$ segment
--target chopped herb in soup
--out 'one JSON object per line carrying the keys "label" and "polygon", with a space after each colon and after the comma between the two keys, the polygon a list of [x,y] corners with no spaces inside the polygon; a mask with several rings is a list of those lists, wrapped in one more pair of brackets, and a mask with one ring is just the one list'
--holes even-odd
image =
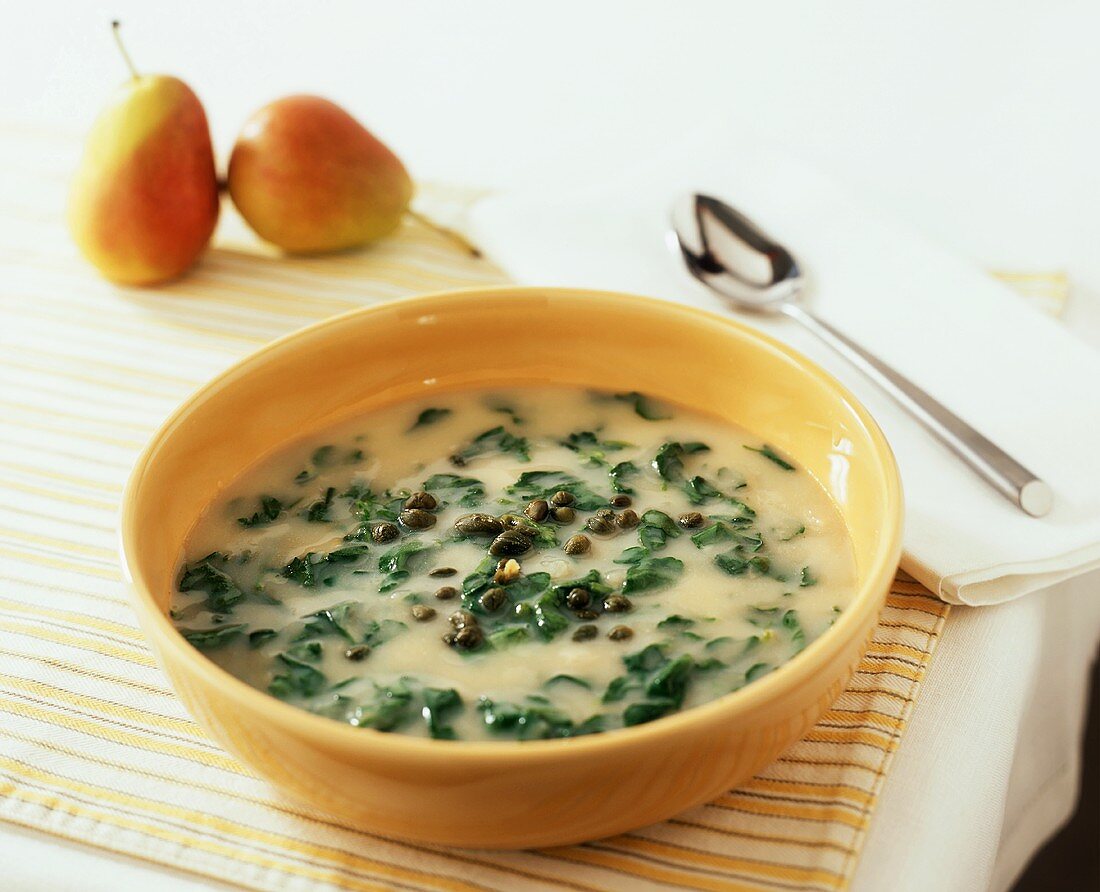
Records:
{"label": "chopped herb in soup", "polygon": [[841,518],[821,486],[782,451],[739,428],[636,392],[604,394],[562,387],[437,395],[430,403],[393,405],[288,448],[245,473],[210,507],[190,536],[171,613],[185,638],[231,673],[289,703],[352,726],[451,740],[564,738],[641,724],[732,692],[778,668],[825,630],[848,603],[856,579],[852,552]]}

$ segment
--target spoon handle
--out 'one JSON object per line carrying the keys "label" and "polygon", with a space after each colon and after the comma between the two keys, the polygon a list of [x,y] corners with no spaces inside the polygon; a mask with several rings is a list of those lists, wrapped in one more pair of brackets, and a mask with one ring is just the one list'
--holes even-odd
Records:
{"label": "spoon handle", "polygon": [[1053,499],[1050,488],[1031,472],[968,424],[903,376],[825,321],[796,304],[787,304],[782,308],[785,313],[803,324],[878,384],[935,436],[1000,493],[1031,516],[1042,517],[1051,510]]}

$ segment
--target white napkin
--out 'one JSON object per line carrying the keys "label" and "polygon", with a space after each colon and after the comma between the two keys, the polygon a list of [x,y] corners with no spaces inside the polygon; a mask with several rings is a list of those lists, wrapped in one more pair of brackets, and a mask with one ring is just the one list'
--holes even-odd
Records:
{"label": "white napkin", "polygon": [[722,303],[687,275],[665,242],[670,203],[685,190],[709,191],[731,202],[792,249],[812,278],[809,300],[815,311],[898,369],[1045,480],[1054,490],[1055,508],[1045,519],[1030,518],[994,491],[864,377],[792,320],[741,316],[814,358],[854,391],[878,419],[898,456],[907,499],[904,568],[947,601],[972,604],[1002,603],[1100,565],[1100,355],[984,273],[862,206],[835,184],[789,157],[718,138],[708,131],[683,140],[650,161],[570,189],[549,185],[487,197],[472,207],[466,226],[477,243],[516,280],[527,284],[579,286],[627,291],[722,310]]}

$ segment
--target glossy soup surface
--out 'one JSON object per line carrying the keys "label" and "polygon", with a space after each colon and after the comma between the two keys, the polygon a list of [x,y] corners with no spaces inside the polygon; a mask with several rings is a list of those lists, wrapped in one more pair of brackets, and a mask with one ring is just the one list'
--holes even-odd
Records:
{"label": "glossy soup surface", "polygon": [[187,541],[171,614],[186,638],[229,672],[289,703],[352,725],[444,739],[525,739],[574,736],[646,722],[731,692],[777,668],[825,630],[848,603],[856,586],[853,553],[843,522],[823,489],[807,472],[748,432],[721,421],[635,394],[604,394],[561,387],[448,394],[428,403],[395,405],[294,444],[251,468],[210,506]]}

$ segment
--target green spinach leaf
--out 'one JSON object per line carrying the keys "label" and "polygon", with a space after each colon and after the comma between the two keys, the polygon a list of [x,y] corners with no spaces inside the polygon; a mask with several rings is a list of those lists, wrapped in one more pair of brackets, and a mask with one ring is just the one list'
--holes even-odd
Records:
{"label": "green spinach leaf", "polygon": [[757,448],[746,445],[743,447],[750,451],[758,453],[784,470],[789,471],[795,471],[797,467],[779,455],[769,444],[765,444],[761,447]]}
{"label": "green spinach leaf", "polygon": [[409,429],[409,431],[415,430],[421,427],[431,425],[442,420],[452,414],[452,410],[448,408],[427,408],[420,412],[415,421]]}
{"label": "green spinach leaf", "polygon": [[732,576],[744,575],[752,571],[760,575],[768,575],[771,569],[770,559],[766,555],[756,554],[747,557],[740,547],[736,547],[715,557],[715,562],[723,571]]}
{"label": "green spinach leaf", "polygon": [[378,564],[378,570],[386,576],[378,589],[381,594],[392,590],[410,577],[412,566],[416,563],[416,559],[424,552],[431,549],[431,545],[416,539],[407,539],[399,544],[390,548],[379,557]]}
{"label": "green spinach leaf", "polygon": [[607,506],[608,498],[595,492],[583,481],[563,471],[530,471],[522,473],[516,483],[506,487],[506,492],[525,502],[538,498],[549,499],[555,492],[562,491],[570,493],[575,498],[574,507],[586,512]]}
{"label": "green spinach leaf", "polygon": [[670,413],[660,407],[651,397],[636,391],[614,394],[614,399],[631,404],[638,415],[644,419],[652,421],[661,420],[666,420],[672,417]]}
{"label": "green spinach leaf", "polygon": [[682,573],[684,565],[680,559],[673,557],[646,557],[639,561],[628,569],[622,589],[624,593],[631,594],[663,587],[669,585]]}
{"label": "green spinach leaf", "polygon": [[437,496],[443,507],[452,503],[456,503],[465,507],[475,507],[483,502],[485,497],[485,487],[481,480],[454,474],[435,474],[423,482],[423,489]]}
{"label": "green spinach leaf", "polygon": [[678,707],[682,704],[690,677],[695,667],[694,658],[688,654],[684,654],[676,658],[668,661],[661,666],[649,681],[646,687],[646,694],[651,697],[670,700]]}
{"label": "green spinach leaf", "polygon": [[697,475],[684,482],[683,489],[689,500],[694,504],[701,504],[716,498],[721,498],[724,494],[702,477]]}
{"label": "green spinach leaf", "polygon": [[632,565],[637,564],[650,555],[650,550],[643,545],[627,547],[619,557],[614,559],[614,563],[619,564]]}
{"label": "green spinach leaf", "polygon": [[305,517],[308,522],[315,523],[327,522],[331,521],[330,510],[336,491],[335,487],[328,487],[322,497],[310,505],[305,512]]}
{"label": "green spinach leaf", "polygon": [[666,661],[664,646],[659,644],[650,644],[641,650],[623,657],[623,663],[629,672],[648,672],[655,669]]}
{"label": "green spinach leaf", "polygon": [[648,700],[629,705],[623,713],[623,724],[628,727],[652,721],[673,711],[678,707],[673,700]]}
{"label": "green spinach leaf", "polygon": [[657,628],[661,629],[670,628],[680,629],[692,627],[696,624],[696,620],[677,614],[673,614],[657,623]]}
{"label": "green spinach leaf", "polygon": [[277,519],[283,510],[283,504],[281,500],[272,496],[264,495],[260,497],[260,508],[250,516],[238,518],[238,523],[245,528],[250,527],[266,525]]}
{"label": "green spinach leaf", "polygon": [[643,547],[651,551],[659,550],[664,547],[668,538],[676,538],[681,534],[681,530],[677,523],[667,514],[654,508],[643,513],[639,530],[639,540]]}
{"label": "green spinach leaf", "polygon": [[515,455],[520,461],[526,462],[530,460],[528,441],[523,437],[510,433],[502,425],[485,431],[478,435],[466,446],[457,453],[464,459],[469,459],[490,452],[496,452]]}
{"label": "green spinach leaf", "polygon": [[212,612],[220,614],[230,612],[233,606],[244,598],[244,593],[229,575],[214,565],[214,560],[224,563],[228,561],[224,554],[216,552],[192,564],[185,566],[178,587],[181,592],[198,591],[204,592],[208,595],[205,606]]}
{"label": "green spinach leaf", "polygon": [[309,664],[286,653],[279,653],[276,658],[283,664],[283,672],[274,676],[268,687],[268,692],[282,700],[292,696],[309,697],[317,694],[328,681],[323,673]]}
{"label": "green spinach leaf", "polygon": [[559,443],[567,448],[577,453],[582,463],[594,466],[607,466],[611,463],[606,460],[607,453],[621,450],[630,444],[623,441],[609,440],[601,440],[594,431],[579,431],[571,434]]}
{"label": "green spinach leaf", "polygon": [[334,574],[328,564],[328,557],[326,553],[309,552],[304,555],[294,557],[283,567],[280,573],[283,577],[304,587],[309,588],[314,587],[319,584],[331,584]]}
{"label": "green spinach leaf", "polygon": [[332,464],[336,456],[336,447],[333,445],[323,445],[315,450],[311,456],[311,462],[314,466],[319,468],[328,466]]}
{"label": "green spinach leaf", "polygon": [[323,654],[323,647],[321,643],[317,641],[311,641],[292,645],[286,652],[288,656],[296,660],[313,663],[319,662]]}
{"label": "green spinach leaf", "polygon": [[675,482],[683,479],[685,456],[709,450],[709,446],[700,442],[694,442],[682,443],[673,441],[667,442],[660,447],[654,458],[652,463],[659,476],[665,480]]}
{"label": "green spinach leaf", "polygon": [[392,731],[411,720],[414,713],[414,692],[403,678],[401,682],[391,685],[375,685],[374,697],[368,702],[357,707],[351,720],[352,724],[361,727],[370,727],[380,731]]}
{"label": "green spinach leaf", "polygon": [[242,623],[224,625],[208,629],[180,629],[186,640],[198,649],[207,650],[220,647],[237,638],[247,626]]}
{"label": "green spinach leaf", "polygon": [[462,698],[454,688],[426,688],[423,690],[424,704],[423,715],[428,725],[430,736],[435,739],[455,740],[457,736],[452,726],[443,723],[446,715],[462,707]]}
{"label": "green spinach leaf", "polygon": [[623,461],[615,465],[608,470],[608,474],[612,488],[616,493],[630,494],[634,494],[634,489],[628,485],[627,481],[631,478],[636,476],[640,471],[637,465],[630,461]]}
{"label": "green spinach leaf", "polygon": [[249,633],[248,637],[249,641],[250,648],[257,648],[267,641],[277,637],[278,633],[274,629],[268,628],[264,628],[255,630]]}
{"label": "green spinach leaf", "polygon": [[557,684],[562,683],[571,684],[587,690],[591,690],[591,685],[588,681],[573,675],[561,673],[553,676],[544,683],[543,687],[550,688]]}
{"label": "green spinach leaf", "polygon": [[484,723],[493,734],[524,740],[570,737],[602,730],[602,717],[595,716],[578,726],[565,714],[551,705],[534,701],[524,705],[496,701],[482,697],[477,708],[482,714]]}
{"label": "green spinach leaf", "polygon": [[358,607],[357,603],[352,601],[344,601],[303,617],[307,622],[302,631],[295,637],[295,641],[307,638],[336,634],[342,637],[350,643],[357,643],[357,635],[353,633],[350,626]]}
{"label": "green spinach leaf", "polygon": [[779,541],[790,541],[806,533],[806,526],[801,524],[785,535],[779,537]]}
{"label": "green spinach leaf", "polygon": [[500,628],[492,632],[486,637],[491,649],[502,650],[530,640],[530,633],[527,627],[513,625]]}
{"label": "green spinach leaf", "polygon": [[380,622],[376,620],[370,620],[366,623],[362,637],[362,643],[375,647],[382,645],[408,629],[405,623],[391,619],[385,619]]}
{"label": "green spinach leaf", "polygon": [[351,545],[343,546],[332,551],[327,554],[327,560],[332,563],[353,563],[368,553],[369,549],[368,545],[360,543]]}

